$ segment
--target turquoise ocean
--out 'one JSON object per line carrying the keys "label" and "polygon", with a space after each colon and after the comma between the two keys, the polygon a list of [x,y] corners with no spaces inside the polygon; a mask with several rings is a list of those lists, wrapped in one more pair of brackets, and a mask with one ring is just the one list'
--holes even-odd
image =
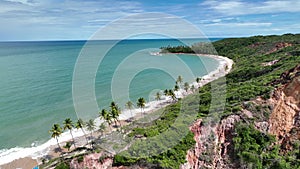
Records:
{"label": "turquoise ocean", "polygon": [[[73,121],[77,120],[72,98],[72,80],[74,68],[79,54],[86,41],[44,41],[42,42],[0,42],[0,148],[0,154],[13,148],[18,147],[29,147],[41,145],[50,139],[49,130],[54,123],[61,123],[66,118],[70,117]],[[181,45],[181,42],[171,39],[161,39],[159,40],[126,40],[118,42],[107,54],[101,63],[101,68],[97,73],[95,81],[95,92],[99,108],[106,108],[108,104],[113,100],[110,95],[111,87],[111,81],[115,70],[122,60],[132,53],[143,50],[137,54],[152,57],[151,53],[159,50],[160,47],[169,45],[173,46],[177,45]],[[139,97],[144,97],[148,99],[149,93],[154,89],[159,89],[163,90],[174,86],[175,80],[167,73],[160,70],[152,69],[146,69],[137,74],[131,82],[130,87],[130,99],[134,102]],[[218,62],[212,58],[189,55],[179,55],[180,58],[192,69],[196,76],[202,76],[217,68]],[[109,41],[97,41],[95,45],[106,45],[113,42]],[[201,39],[191,39],[187,41],[191,44],[201,41]],[[97,118],[97,111],[96,113],[89,118]],[[124,104],[119,106],[124,109]],[[168,55],[162,57],[173,57]],[[189,78],[189,82],[193,81]]]}

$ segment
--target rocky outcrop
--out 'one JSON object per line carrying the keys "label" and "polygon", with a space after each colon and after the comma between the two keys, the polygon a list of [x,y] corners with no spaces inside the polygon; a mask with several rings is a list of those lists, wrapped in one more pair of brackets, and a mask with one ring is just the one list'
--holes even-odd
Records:
{"label": "rocky outcrop", "polygon": [[[289,151],[293,145],[291,143],[295,140],[300,140],[300,64],[298,66],[282,74],[280,79],[276,80],[273,85],[281,84],[281,86],[274,91],[271,98],[268,100],[261,99],[260,97],[252,101],[256,105],[264,106],[270,109],[269,118],[258,118],[257,114],[261,112],[251,112],[245,109],[243,110],[241,115],[231,115],[221,120],[216,126],[212,127],[204,124],[203,120],[199,119],[189,129],[194,133],[194,137],[196,144],[193,148],[189,150],[186,157],[187,162],[180,167],[183,169],[214,168],[220,168],[224,169],[231,168],[236,168],[234,161],[230,161],[230,155],[233,154],[233,148],[232,139],[234,136],[234,124],[242,120],[244,116],[251,119],[255,119],[254,124],[255,128],[262,132],[271,134],[276,136],[278,143],[282,145],[280,149]],[[289,46],[285,44],[284,46]]]}
{"label": "rocky outcrop", "polygon": [[233,151],[232,143],[232,139],[234,134],[234,124],[241,119],[239,115],[230,115],[220,121],[217,125],[213,127],[209,125],[205,125],[201,119],[197,120],[189,129],[194,133],[194,137],[196,144],[194,148],[189,150],[187,154],[187,163],[181,165],[181,169],[191,168],[195,169],[202,168],[234,168],[233,164],[228,163],[228,157],[229,152]]}
{"label": "rocky outcrop", "polygon": [[[240,115],[230,115],[223,118],[220,122],[215,125],[209,122],[210,118],[203,119],[199,119],[190,126],[190,131],[194,132],[194,138],[196,142],[195,146],[187,152],[186,158],[187,162],[179,167],[182,169],[188,169],[211,168],[225,169],[238,168],[232,159],[230,160],[234,150],[232,140],[235,135],[234,127],[236,123],[245,119],[255,119],[254,124],[255,128],[265,133],[269,133],[276,136],[278,142],[283,150],[287,150],[291,149],[293,140],[300,140],[300,65],[287,71],[281,75],[281,78],[273,82],[272,85],[281,85],[280,87],[273,91],[271,98],[267,100],[265,100],[260,97],[252,101],[243,104],[253,103],[254,107],[259,106],[268,106],[269,113],[269,118],[265,117],[259,117],[260,111],[248,111],[251,109],[243,109]],[[79,163],[75,158],[71,163],[73,168],[81,168],[85,167],[90,168],[150,168],[152,167],[144,167],[141,165],[127,167],[123,166],[116,167],[112,167],[113,158],[105,158],[100,162],[101,153],[96,153],[85,156],[83,162]]]}
{"label": "rocky outcrop", "polygon": [[204,165],[204,163],[203,162],[199,160],[200,156],[205,150],[204,144],[202,140],[201,141],[201,137],[203,134],[203,127],[201,127],[202,123],[202,119],[198,119],[190,128],[190,132],[191,130],[194,134],[194,139],[196,142],[196,144],[194,148],[189,150],[187,153],[187,163],[181,165],[181,169],[190,168],[199,168],[199,167]]}
{"label": "rocky outcrop", "polygon": [[269,103],[274,105],[274,108],[270,116],[269,121],[269,133],[275,135],[278,140],[280,144],[286,143],[292,141],[290,138],[300,139],[300,132],[298,132],[300,125],[300,120],[299,116],[300,110],[300,71],[300,66],[285,72],[282,78],[283,85],[275,90]]}
{"label": "rocky outcrop", "polygon": [[71,162],[70,163],[70,168],[75,169],[81,169],[86,168],[91,169],[95,168],[100,169],[104,169],[111,168],[113,162],[113,158],[111,158],[107,157],[103,158],[104,154],[102,153],[92,153],[94,154],[89,154],[82,157],[82,159],[81,161],[79,157],[77,158],[73,158]]}
{"label": "rocky outcrop", "polygon": [[280,43],[276,43],[274,47],[269,51],[266,53],[269,54],[275,52],[282,49],[286,47],[292,46],[292,44],[290,43],[282,42],[278,42]]}
{"label": "rocky outcrop", "polygon": [[255,49],[259,51],[259,53],[266,54],[270,54],[278,51],[282,49],[293,45],[292,43],[282,42],[271,43],[261,42],[256,42],[256,43],[249,45],[248,48]]}

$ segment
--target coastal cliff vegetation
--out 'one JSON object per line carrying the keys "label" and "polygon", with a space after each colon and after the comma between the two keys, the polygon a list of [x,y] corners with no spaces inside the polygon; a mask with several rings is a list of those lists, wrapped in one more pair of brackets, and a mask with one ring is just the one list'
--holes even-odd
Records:
{"label": "coastal cliff vegetation", "polygon": [[[284,72],[297,66],[300,62],[300,58],[299,54],[300,48],[300,34],[286,34],[281,36],[271,35],[273,36],[257,36],[246,38],[231,38],[218,41],[212,43],[218,54],[232,59],[235,63],[233,70],[226,76],[227,90],[225,111],[219,113],[220,119],[225,119],[231,115],[237,115],[243,118],[241,122],[234,124],[233,135],[230,142],[230,150],[223,157],[226,164],[219,168],[229,168],[234,167],[243,168],[296,168],[300,167],[299,144],[299,139],[294,142],[292,148],[288,151],[283,152],[274,135],[260,130],[254,125],[259,122],[263,119],[267,120],[272,108],[267,105],[257,105],[257,110],[251,113],[254,115],[249,117],[242,114],[245,108],[245,104],[251,100],[259,98],[267,100],[271,97],[272,93],[280,84],[272,83],[281,77]],[[175,147],[167,152],[175,152],[168,155],[164,153],[150,158],[130,159],[122,158],[118,154],[114,160],[114,165],[132,165],[135,163],[154,163],[163,168],[179,168],[182,161],[177,159],[183,159],[187,156],[182,153],[176,153],[178,148]],[[198,90],[196,95],[200,96],[190,105],[200,103],[199,106],[198,118],[205,119],[209,112],[211,99],[210,84],[208,84]],[[196,48],[197,44],[190,47],[186,46],[172,47],[162,47],[162,53],[170,52],[173,53],[201,53],[201,48],[196,52],[191,49]],[[214,151],[207,149],[198,159],[205,161],[203,164],[208,163],[208,168],[213,162]],[[187,143],[193,142],[194,138],[189,135],[179,145],[184,150],[195,146]],[[203,53],[208,54],[216,54],[212,49],[210,53],[210,44],[204,45],[199,43],[207,48],[202,49]],[[155,128],[156,124],[150,127]],[[208,144],[213,144],[213,141]]]}
{"label": "coastal cliff vegetation", "polygon": [[[173,103],[165,108],[160,118],[140,126],[131,125],[127,126],[122,126],[122,130],[130,137],[137,137],[146,140],[158,135],[167,130],[179,115],[181,109],[182,101],[191,107],[196,107],[198,111],[195,120],[194,130],[190,131],[173,147],[162,153],[148,157],[129,157],[126,151],[115,155],[112,157],[105,156],[97,161],[104,164],[106,158],[112,158],[112,167],[133,168],[131,167],[153,168],[198,168],[283,168],[300,168],[300,140],[296,137],[292,140],[289,139],[290,133],[281,133],[280,137],[274,132],[270,132],[267,127],[263,127],[264,122],[269,123],[270,117],[274,111],[274,106],[268,101],[273,98],[274,91],[283,86],[288,79],[285,78],[285,72],[294,68],[300,63],[300,34],[286,34],[281,36],[256,36],[245,38],[230,38],[217,41],[212,43],[215,50],[212,50],[211,44],[203,43],[195,44],[191,46],[167,47],[161,47],[162,53],[189,53],[216,54],[227,57],[233,60],[235,64],[230,73],[226,75],[226,102],[224,110],[217,107],[211,107],[211,85],[210,83],[198,89],[192,94],[182,99],[177,100]],[[214,132],[205,135],[203,125],[209,117],[212,110],[222,121],[214,121]],[[232,126],[230,129],[223,129],[227,132],[222,133],[221,126],[229,124],[228,120]],[[281,145],[283,139],[288,139],[289,147],[287,148]],[[93,153],[101,151],[95,144],[95,148],[88,153]],[[290,81],[300,72],[293,71],[293,76],[288,76]],[[207,142],[202,144],[200,138],[204,137],[209,138]],[[225,84],[220,81],[220,87],[224,87]],[[296,128],[292,132],[300,134]],[[183,123],[179,125],[194,125]],[[200,119],[200,123],[195,123]],[[62,165],[66,165],[65,160]]]}

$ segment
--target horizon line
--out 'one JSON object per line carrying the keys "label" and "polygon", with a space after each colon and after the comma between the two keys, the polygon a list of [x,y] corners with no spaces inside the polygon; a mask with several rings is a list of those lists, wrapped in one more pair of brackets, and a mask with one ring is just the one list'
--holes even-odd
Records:
{"label": "horizon line", "polygon": [[80,41],[113,41],[132,40],[162,40],[181,39],[185,40],[192,39],[219,39],[236,38],[240,38],[258,36],[278,36],[288,34],[293,34],[295,35],[299,33],[285,33],[283,34],[264,34],[266,35],[260,34],[253,35],[237,36],[220,36],[202,37],[188,38],[190,37],[184,38],[174,38],[168,37],[156,38],[158,37],[152,38],[139,38],[121,39],[101,39],[97,40],[81,39],[49,39],[31,40],[0,40],[0,43],[7,42],[61,42]]}
{"label": "horizon line", "polygon": [[183,40],[196,39],[217,39],[232,38],[236,38],[234,37],[206,37],[208,38],[202,37],[204,38],[144,38],[122,39],[101,39],[97,40],[81,39],[52,39],[46,40],[48,39],[42,40],[0,40],[0,43],[5,42],[63,42],[80,41],[114,41],[131,40],[174,40],[179,39]]}

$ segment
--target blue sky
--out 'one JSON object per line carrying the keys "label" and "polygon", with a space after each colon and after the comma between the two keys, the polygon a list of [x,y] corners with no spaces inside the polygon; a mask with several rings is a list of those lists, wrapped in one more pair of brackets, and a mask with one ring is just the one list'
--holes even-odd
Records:
{"label": "blue sky", "polygon": [[0,0],[0,41],[13,40],[58,40],[89,39],[95,32],[116,19],[132,14],[137,14],[147,12],[160,12],[175,15],[190,22],[198,27],[203,33],[209,37],[235,37],[257,35],[279,34],[290,33],[300,33],[300,0],[231,0],[227,1],[223,0],[193,0],[185,1],[181,0],[163,1],[143,0],[145,1],[131,0]]}

